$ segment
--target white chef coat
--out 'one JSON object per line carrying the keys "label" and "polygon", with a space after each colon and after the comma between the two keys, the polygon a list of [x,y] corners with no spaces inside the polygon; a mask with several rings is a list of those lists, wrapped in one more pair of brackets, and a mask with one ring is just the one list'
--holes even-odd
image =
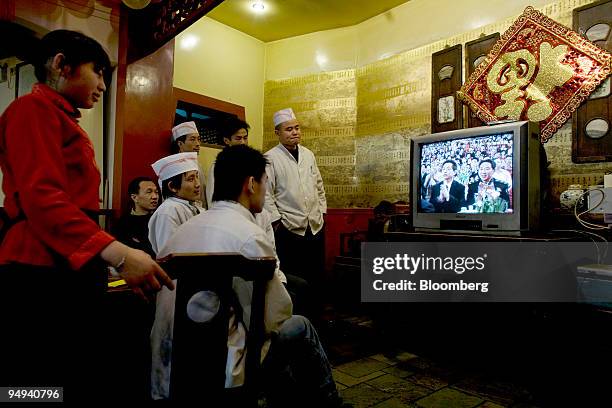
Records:
{"label": "white chef coat", "polygon": [[298,160],[280,143],[265,154],[269,162],[266,170],[268,177],[268,186],[266,194],[265,207],[270,211],[273,221],[281,219],[284,226],[293,233],[304,236],[309,225],[313,234],[319,233],[323,226],[323,215],[328,210],[322,178],[313,153],[304,146],[298,145]]}
{"label": "white chef coat", "polygon": [[[255,220],[251,212],[239,203],[227,201],[219,201],[210,209],[193,218],[179,228],[158,255],[163,257],[173,253],[238,253],[248,258],[271,256],[275,255],[272,245],[261,228],[255,224]],[[164,288],[157,295],[156,315],[151,334],[152,360],[152,397],[156,399],[167,398],[169,394],[170,368],[175,300],[175,292]],[[234,278],[233,286],[243,310],[242,321],[232,314],[230,321],[228,340],[228,355],[226,369],[226,388],[242,385],[244,381],[245,361],[246,331],[250,322],[250,303],[252,296],[252,282],[246,282],[239,278]],[[265,316],[264,320],[267,333],[276,332],[284,321],[292,316],[292,302],[277,272],[268,285],[266,295]],[[262,348],[262,360],[267,353],[270,344],[268,339]]]}
{"label": "white chef coat", "polygon": [[[255,214],[255,220],[256,224],[260,226],[266,233],[266,234],[275,248],[275,242],[274,231],[272,225],[272,216],[270,212],[264,207],[260,213]],[[214,160],[209,169],[206,182],[207,182],[206,198],[207,200],[208,208],[212,208],[213,204],[212,198],[215,181],[214,174],[215,162]],[[286,279],[283,274],[284,281],[286,284]]]}
{"label": "white chef coat", "polygon": [[176,197],[169,197],[158,207],[151,217],[148,224],[149,228],[149,240],[155,253],[158,254],[160,250],[174,233],[180,225],[181,225],[204,209],[200,208],[193,202]]}

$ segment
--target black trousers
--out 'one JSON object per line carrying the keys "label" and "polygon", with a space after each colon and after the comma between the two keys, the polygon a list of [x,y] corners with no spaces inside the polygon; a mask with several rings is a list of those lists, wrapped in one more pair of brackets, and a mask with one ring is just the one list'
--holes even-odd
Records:
{"label": "black trousers", "polygon": [[318,233],[313,235],[309,226],[304,236],[301,236],[290,231],[281,223],[275,232],[275,237],[277,253],[280,261],[280,268],[284,273],[294,275],[306,280],[309,284],[318,286],[322,282],[324,274],[324,234],[325,228],[322,228]]}
{"label": "black trousers", "polygon": [[[27,386],[64,387],[64,402],[72,402],[103,398],[112,381],[108,376],[106,352],[113,347],[105,341],[103,320],[104,296],[107,275],[104,267],[93,261],[77,272],[62,268],[15,264],[0,266],[0,279],[2,286],[0,297],[0,324],[2,328],[1,343],[0,386]],[[117,344],[116,353],[121,351]]]}
{"label": "black trousers", "polygon": [[281,223],[275,232],[275,242],[281,270],[287,275],[288,281],[287,287],[294,303],[294,313],[301,314],[316,322],[321,306],[321,298],[324,279],[324,242],[325,228],[321,229],[318,233],[313,235],[309,226],[304,236],[297,235],[286,228]]}

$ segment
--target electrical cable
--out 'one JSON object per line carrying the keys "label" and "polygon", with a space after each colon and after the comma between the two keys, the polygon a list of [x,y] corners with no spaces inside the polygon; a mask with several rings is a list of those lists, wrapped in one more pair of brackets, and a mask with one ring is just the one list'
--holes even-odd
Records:
{"label": "electrical cable", "polygon": [[[580,216],[588,213],[599,206],[603,202],[605,197],[605,193],[603,189],[596,188],[583,192],[580,196],[576,201],[574,208],[574,215],[577,221],[584,227],[588,229],[595,230],[610,230],[612,227],[612,225],[605,225],[592,223],[581,219]],[[579,213],[577,211],[578,206],[584,196],[591,191],[600,191],[602,194],[600,199],[598,203],[591,207],[586,210]]]}

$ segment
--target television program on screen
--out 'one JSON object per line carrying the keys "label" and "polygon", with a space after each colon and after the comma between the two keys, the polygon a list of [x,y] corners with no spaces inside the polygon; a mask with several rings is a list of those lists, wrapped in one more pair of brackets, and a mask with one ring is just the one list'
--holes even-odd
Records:
{"label": "television program on screen", "polygon": [[513,162],[513,132],[506,132],[476,137],[472,137],[422,144],[420,160],[419,191],[418,211],[428,213],[513,213],[513,191],[512,184]]}

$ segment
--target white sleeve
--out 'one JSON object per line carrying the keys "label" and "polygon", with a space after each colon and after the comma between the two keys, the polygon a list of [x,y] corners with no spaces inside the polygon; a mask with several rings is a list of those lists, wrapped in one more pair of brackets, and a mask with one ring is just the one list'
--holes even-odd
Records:
{"label": "white sleeve", "polygon": [[313,164],[316,174],[315,173],[316,181],[316,188],[318,196],[319,203],[320,209],[321,207],[321,212],[325,214],[327,211],[327,205],[325,192],[322,177],[318,168],[315,158],[313,154]]}
{"label": "white sleeve", "polygon": [[280,279],[282,283],[287,283],[287,279],[284,273],[280,269],[280,262],[277,255],[275,245],[275,241],[274,230],[271,223],[271,219],[270,212],[264,208],[261,213],[257,214],[256,219],[257,225],[261,227],[264,231],[267,237],[271,243],[277,260],[277,265],[276,272]]}
{"label": "white sleeve", "polygon": [[[281,281],[278,273],[275,273],[268,285],[266,293],[265,315],[264,320],[267,333],[273,332],[277,332],[283,322],[292,316],[292,301],[285,287]],[[267,256],[274,256],[275,252],[270,243],[263,233],[256,234],[247,241],[241,250],[241,254],[248,258]]]}
{"label": "white sleeve", "polygon": [[265,201],[264,206],[270,213],[271,217],[271,221],[274,222],[281,219],[281,216],[278,209],[275,197],[276,183],[276,177],[273,164],[269,156],[266,156],[270,163],[266,167],[266,172],[268,179]]}
{"label": "white sleeve", "polygon": [[176,219],[169,214],[160,214],[154,220],[152,217],[149,227],[149,236],[153,249],[158,256],[170,238],[178,228],[180,224],[177,219]]}

